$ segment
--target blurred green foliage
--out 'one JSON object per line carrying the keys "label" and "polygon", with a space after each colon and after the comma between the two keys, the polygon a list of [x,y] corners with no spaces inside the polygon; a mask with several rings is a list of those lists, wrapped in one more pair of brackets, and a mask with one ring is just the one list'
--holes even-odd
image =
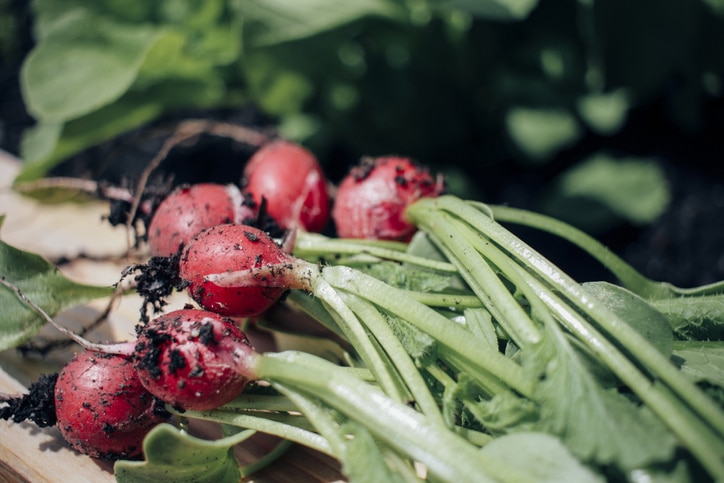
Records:
{"label": "blurred green foliage", "polygon": [[[219,108],[254,104],[278,120],[281,134],[310,146],[334,176],[361,155],[397,153],[413,156],[448,173],[455,191],[466,197],[481,198],[496,169],[511,163],[545,166],[588,134],[611,137],[623,129],[632,110],[663,98],[670,122],[687,132],[700,129],[707,101],[722,96],[724,28],[724,4],[719,0],[360,0],[155,0],[33,0],[35,47],[24,60],[21,75],[23,99],[37,124],[26,132],[21,152],[27,164],[20,179],[35,179],[69,156],[181,108]],[[667,187],[655,160],[644,160],[650,171],[616,190],[631,189],[621,196],[608,196],[622,168],[620,163],[598,163],[575,194],[609,210],[607,215],[637,223],[650,222],[666,208]],[[565,218],[560,202],[573,193],[569,190],[548,204]],[[549,198],[561,192],[562,183],[548,192]],[[647,209],[625,208],[643,204]]]}

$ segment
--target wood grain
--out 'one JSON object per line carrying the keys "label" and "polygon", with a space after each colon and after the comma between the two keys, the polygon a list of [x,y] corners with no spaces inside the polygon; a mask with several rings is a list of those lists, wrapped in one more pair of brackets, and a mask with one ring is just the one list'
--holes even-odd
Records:
{"label": "wood grain", "polygon": [[[0,150],[0,215],[6,216],[0,233],[4,241],[18,248],[39,254],[51,260],[63,257],[74,258],[81,254],[87,257],[61,267],[64,274],[74,280],[95,285],[112,284],[118,281],[121,271],[126,265],[126,237],[122,227],[114,228],[102,221],[108,206],[103,203],[63,203],[55,205],[44,205],[12,191],[10,186],[20,167],[19,160]],[[93,460],[72,450],[63,440],[55,427],[41,429],[29,423],[18,424],[0,420],[0,482],[86,482],[101,483],[114,481],[111,462]],[[272,466],[243,481],[261,483],[311,483],[343,481],[338,461],[303,447],[294,446]],[[0,392],[11,394],[24,392],[29,384],[41,374],[55,372],[70,358],[77,348],[72,348],[51,353],[49,357],[23,357],[15,350],[0,351]],[[130,339],[139,314],[140,299],[126,296],[116,305],[108,322],[99,329],[88,334],[89,339],[99,341]],[[75,329],[88,324],[107,306],[108,300],[99,300],[84,306],[67,311],[58,316],[58,322]],[[258,434],[237,448],[235,453],[241,464],[251,463],[274,447],[277,440],[271,436]],[[197,426],[196,434],[213,436],[218,428],[204,423]],[[171,298],[169,310],[186,302],[183,297]],[[40,335],[49,338],[59,337],[51,328],[45,327]],[[108,259],[101,263],[98,258]]]}

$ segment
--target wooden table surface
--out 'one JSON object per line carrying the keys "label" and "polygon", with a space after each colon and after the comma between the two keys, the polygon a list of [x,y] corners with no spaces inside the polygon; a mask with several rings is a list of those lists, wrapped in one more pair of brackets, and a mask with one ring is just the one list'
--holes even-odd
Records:
{"label": "wooden table surface", "polygon": [[[118,256],[118,261],[91,262],[88,258],[62,265],[62,270],[70,279],[96,285],[112,284],[118,281],[125,263],[126,237],[122,227],[113,228],[102,220],[107,211],[106,203],[63,203],[56,205],[42,205],[9,189],[20,167],[19,160],[0,150],[0,215],[6,215],[0,234],[3,241],[18,248],[42,255],[52,260],[84,254],[96,258]],[[17,424],[0,420],[0,482],[91,482],[98,483],[114,481],[112,463],[93,460],[72,450],[62,439],[56,428],[38,428],[30,423]],[[303,447],[295,446],[270,467],[243,481],[265,483],[311,483],[344,481],[340,474],[339,464],[333,459]],[[0,351],[0,392],[12,394],[21,392],[41,374],[56,372],[77,348],[58,351],[46,357],[21,357],[16,350]],[[130,340],[138,317],[140,300],[126,295],[114,309],[108,323],[87,335],[90,340]],[[67,327],[79,327],[92,321],[106,306],[108,300],[99,300],[60,314],[56,320]],[[275,442],[274,438],[260,434],[236,448],[236,456],[242,464],[252,462],[271,449]],[[210,426],[197,427],[197,435],[213,437],[217,428]],[[40,335],[57,338],[57,333],[46,326]],[[185,302],[172,299],[170,307]]]}

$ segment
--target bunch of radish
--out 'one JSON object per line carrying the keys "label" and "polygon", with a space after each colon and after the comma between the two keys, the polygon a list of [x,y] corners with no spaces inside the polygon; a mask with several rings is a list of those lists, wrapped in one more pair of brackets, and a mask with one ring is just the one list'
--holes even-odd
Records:
{"label": "bunch of radish", "polygon": [[[211,410],[232,401],[256,376],[254,365],[259,356],[238,324],[239,319],[258,316],[275,304],[291,288],[304,286],[304,270],[300,270],[300,261],[291,255],[295,232],[323,232],[331,222],[340,237],[408,241],[416,228],[404,217],[405,206],[424,196],[436,196],[443,190],[442,181],[406,157],[364,158],[337,187],[334,201],[333,188],[314,155],[302,146],[285,140],[274,140],[263,146],[248,160],[241,185],[205,183],[177,187],[158,204],[150,219],[146,233],[150,255],[174,262],[181,284],[198,306],[168,312],[138,325],[136,342],[101,345],[75,338],[85,347],[56,376],[45,376],[26,395],[5,396],[0,418],[18,420],[29,419],[41,426],[57,425],[63,437],[77,450],[96,458],[121,459],[140,457],[143,438],[154,426],[170,417],[163,407],[179,410]],[[254,271],[253,280],[215,282],[214,277],[224,273],[242,273]],[[271,236],[287,233],[286,244]]]}
{"label": "bunch of radish", "polygon": [[[250,157],[239,186],[204,184],[178,187],[148,212],[149,263],[129,267],[123,274],[137,273],[135,289],[146,299],[134,341],[96,345],[58,326],[84,349],[56,376],[45,376],[24,395],[1,397],[0,418],[57,426],[72,447],[95,458],[137,458],[158,439],[147,434],[170,417],[194,418],[250,430],[261,430],[339,458],[350,481],[418,481],[418,462],[431,481],[601,481],[591,467],[619,477],[671,463],[674,450],[694,465],[692,474],[723,478],[724,411],[669,359],[671,348],[655,346],[598,293],[616,300],[626,292],[613,287],[579,284],[497,222],[501,217],[537,228],[537,217],[444,195],[444,180],[409,158],[398,156],[365,157],[334,187],[311,152],[287,140],[271,140]],[[272,324],[295,310],[316,321],[342,353],[337,363],[305,351],[256,350],[247,334],[256,319]],[[624,274],[632,291],[690,297],[698,293],[636,278],[636,273],[575,231],[550,221],[545,224]],[[645,331],[670,337],[663,314],[630,294],[627,307],[654,319]],[[165,312],[162,299],[171,289],[185,292],[189,301],[183,308]],[[587,427],[592,412],[612,415],[634,430],[615,424]],[[275,403],[246,405],[263,386]],[[700,288],[699,295],[720,297],[724,282]],[[584,411],[572,411],[570,401],[581,399]],[[153,301],[154,318],[145,313],[147,302]]]}

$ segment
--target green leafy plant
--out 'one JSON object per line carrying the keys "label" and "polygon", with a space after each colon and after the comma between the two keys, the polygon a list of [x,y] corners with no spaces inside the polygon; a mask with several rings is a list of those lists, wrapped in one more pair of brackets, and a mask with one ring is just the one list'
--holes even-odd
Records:
{"label": "green leafy plant", "polygon": [[[330,0],[261,2],[257,0],[193,2],[167,0],[150,5],[135,0],[122,6],[112,0],[98,2],[35,0],[33,5],[36,45],[22,64],[22,98],[37,124],[26,132],[21,155],[27,162],[18,180],[35,179],[74,154],[182,109],[231,108],[252,104],[278,119],[282,134],[311,146],[324,160],[328,151],[340,147],[352,156],[400,151],[441,167],[451,166],[483,180],[488,170],[513,161],[528,167],[547,163],[594,132],[603,142],[625,129],[630,113],[660,98],[665,102],[673,124],[691,132],[701,125],[705,103],[717,94],[724,67],[713,49],[698,49],[698,45],[716,45],[722,40],[721,11],[709,2],[697,1],[691,6],[672,1],[663,9],[651,2],[583,2],[554,5],[529,0],[443,1],[370,0],[341,5]],[[609,205],[611,197],[598,197],[614,223],[642,219],[639,212],[627,211],[632,205]],[[457,187],[464,197],[478,199],[485,195],[485,187],[464,183]],[[665,46],[652,48],[645,38],[666,38]],[[557,209],[553,214],[575,223],[580,220]],[[666,191],[666,186],[651,179],[652,191]],[[656,216],[657,209],[647,211],[644,223]],[[678,89],[665,88],[677,79]]]}
{"label": "green leafy plant", "polygon": [[231,483],[238,482],[242,475],[242,471],[232,453],[232,448],[250,437],[255,431],[241,431],[236,434],[214,441],[203,440],[192,436],[169,424],[160,424],[149,433],[144,442],[144,452],[147,461],[120,461],[115,464],[114,469],[117,481],[153,482],[162,479],[171,479],[188,483],[212,480]]}

